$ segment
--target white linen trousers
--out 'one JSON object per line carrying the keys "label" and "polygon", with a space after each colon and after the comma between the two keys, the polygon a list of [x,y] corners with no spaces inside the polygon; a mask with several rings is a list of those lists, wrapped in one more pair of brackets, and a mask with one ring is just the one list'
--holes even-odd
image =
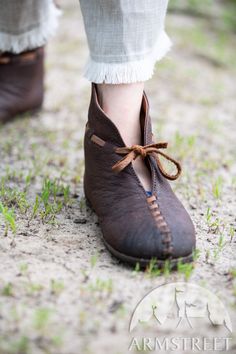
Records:
{"label": "white linen trousers", "polygon": [[[165,31],[165,22],[168,0],[80,0],[80,2],[89,48],[90,56],[85,69],[85,77],[90,81],[96,83],[131,83],[149,80],[153,74],[155,63],[164,57],[171,46],[171,42]],[[46,44],[50,36],[54,33],[57,26],[59,11],[51,0],[0,0],[0,52],[8,51],[16,53],[35,48]]]}

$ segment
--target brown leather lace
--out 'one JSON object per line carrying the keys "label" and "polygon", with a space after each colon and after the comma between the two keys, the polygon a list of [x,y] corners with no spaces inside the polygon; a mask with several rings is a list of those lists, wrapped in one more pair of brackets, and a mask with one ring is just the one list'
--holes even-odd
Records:
{"label": "brown leather lace", "polygon": [[[115,152],[122,155],[126,155],[123,158],[113,165],[112,169],[116,172],[120,172],[128,165],[139,156],[144,158],[148,155],[153,156],[155,159],[161,173],[164,177],[170,180],[174,180],[178,178],[181,172],[181,167],[180,163],[161,151],[159,149],[166,149],[169,143],[165,142],[161,142],[159,143],[155,143],[143,146],[139,145],[134,145],[130,147],[119,147],[115,149]],[[166,159],[174,164],[177,170],[176,174],[170,174],[166,172],[160,160],[158,155],[162,156]]]}

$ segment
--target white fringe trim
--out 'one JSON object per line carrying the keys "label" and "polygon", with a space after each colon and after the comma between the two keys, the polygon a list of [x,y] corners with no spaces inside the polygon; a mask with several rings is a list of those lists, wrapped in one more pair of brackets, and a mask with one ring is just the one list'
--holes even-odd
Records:
{"label": "white fringe trim", "polygon": [[22,52],[26,50],[34,49],[41,46],[46,44],[49,38],[54,35],[58,26],[58,18],[61,14],[61,12],[55,5],[51,0],[49,7],[49,11],[48,18],[43,22],[36,28],[22,34],[17,35],[7,34],[9,33],[0,32],[0,51],[2,52],[7,51],[12,52],[17,54]]}
{"label": "white fringe trim", "polygon": [[133,61],[121,63],[113,63],[97,62],[90,58],[87,63],[85,69],[84,76],[90,81],[96,83],[103,83],[116,84],[129,83],[142,82],[150,79],[153,75],[155,67],[155,63],[163,58],[170,49],[172,45],[170,40],[165,31],[162,31],[157,40],[155,47],[151,53],[147,55],[144,59]]}

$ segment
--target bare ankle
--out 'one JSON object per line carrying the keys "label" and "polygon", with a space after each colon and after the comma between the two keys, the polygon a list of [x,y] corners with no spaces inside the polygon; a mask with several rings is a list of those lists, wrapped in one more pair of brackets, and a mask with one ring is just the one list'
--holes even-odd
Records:
{"label": "bare ankle", "polygon": [[[101,84],[97,85],[98,91],[98,99],[101,107],[108,117],[117,127],[122,137],[124,142],[127,146],[138,145],[142,144],[142,140],[141,138],[142,134],[140,124],[140,111],[143,97],[144,85],[143,83],[137,83],[133,84],[122,84],[118,85],[106,84]],[[150,172],[142,159],[133,160],[133,166],[144,188],[147,190],[151,190],[151,183]]]}
{"label": "bare ankle", "polygon": [[143,83],[136,83],[134,84],[120,84],[116,85],[110,84],[101,84],[97,85],[98,89],[98,96],[99,102],[103,110],[118,128],[124,141],[127,145],[140,144],[140,121],[139,123],[140,109],[142,100],[144,85]]}

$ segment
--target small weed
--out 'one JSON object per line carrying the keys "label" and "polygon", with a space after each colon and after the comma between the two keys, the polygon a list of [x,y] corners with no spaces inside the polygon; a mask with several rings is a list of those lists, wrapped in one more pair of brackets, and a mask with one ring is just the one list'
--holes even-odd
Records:
{"label": "small weed", "polygon": [[198,260],[200,256],[200,250],[199,249],[195,249],[193,252],[193,260],[194,262]]}
{"label": "small weed", "polygon": [[64,186],[63,191],[64,205],[68,205],[70,200],[70,189],[69,185],[65,187]]}
{"label": "small weed", "polygon": [[60,335],[56,335],[51,338],[52,344],[53,345],[57,347],[61,347],[63,343],[63,339],[61,333]]}
{"label": "small weed", "polygon": [[14,207],[19,208],[19,209],[21,213],[25,213],[29,207],[29,204],[26,199],[26,193],[20,191],[15,188],[15,189],[10,188],[6,186],[4,180],[2,180],[1,184],[0,193],[0,197],[2,202],[5,206],[9,208]]}
{"label": "small weed", "polygon": [[232,226],[230,226],[229,233],[230,238],[230,242],[232,242],[235,236],[235,228]]}
{"label": "small weed", "polygon": [[222,14],[223,19],[227,29],[231,31],[236,32],[236,23],[235,16],[236,6],[236,2],[234,1],[228,1],[227,5],[224,10]]}
{"label": "small weed", "polygon": [[97,253],[93,255],[92,255],[90,259],[90,262],[91,268],[94,268],[96,265],[98,261],[99,257]]}
{"label": "small weed", "polygon": [[207,172],[211,172],[216,171],[219,167],[219,165],[217,161],[213,159],[208,158],[208,159],[206,158],[200,162],[201,168],[203,171]]}
{"label": "small weed", "polygon": [[171,262],[168,260],[166,260],[164,266],[163,270],[163,274],[165,277],[169,277],[171,272]]}
{"label": "small weed", "polygon": [[218,243],[218,246],[220,250],[221,252],[225,246],[227,242],[225,242],[225,239],[223,235],[220,235]]}
{"label": "small weed", "polygon": [[206,117],[205,123],[206,125],[207,130],[212,133],[216,133],[215,134],[219,132],[220,128],[220,122],[216,120],[209,117]]}
{"label": "small weed", "polygon": [[166,277],[168,277],[170,275],[171,271],[171,264],[169,260],[166,260],[163,267],[159,267],[157,263],[157,259],[156,258],[152,258],[147,267],[145,273],[150,277],[156,277],[162,275],[163,275]]}
{"label": "small weed", "polygon": [[0,214],[2,215],[5,226],[4,236],[6,236],[8,235],[9,227],[15,236],[16,233],[16,224],[14,212],[12,209],[8,209],[8,207],[4,206],[0,201]]}
{"label": "small weed", "polygon": [[27,275],[28,273],[28,264],[27,263],[24,263],[20,264],[19,270],[20,268],[20,273],[23,275]]}
{"label": "small weed", "polygon": [[233,288],[233,295],[236,299],[236,285],[234,283]]}
{"label": "small weed", "polygon": [[223,179],[220,175],[213,183],[212,186],[212,191],[213,195],[216,199],[220,199],[222,195]]}
{"label": "small weed", "polygon": [[141,268],[140,265],[140,264],[141,263],[137,262],[134,268],[134,272],[133,270],[134,274],[135,274],[139,272]]}
{"label": "small weed", "polygon": [[36,293],[36,294],[42,291],[45,288],[40,284],[38,284],[30,282],[28,283],[27,283],[26,287],[27,289],[27,293],[30,295],[32,295]]}
{"label": "small weed", "polygon": [[45,308],[39,308],[35,310],[34,317],[34,326],[37,330],[42,331],[44,331],[47,326],[49,322],[50,317],[52,313],[51,309]]}
{"label": "small weed", "polygon": [[156,258],[152,258],[149,263],[149,264],[146,269],[146,274],[150,277],[156,277],[160,275],[161,274],[161,270],[159,269],[157,265],[157,261]]}
{"label": "small weed", "polygon": [[81,213],[82,212],[85,210],[86,210],[86,199],[84,198],[80,198],[79,205]]}
{"label": "small weed", "polygon": [[183,136],[177,131],[175,134],[174,139],[174,143],[171,149],[178,152],[178,155],[180,159],[186,158],[186,156],[188,156],[191,154],[196,143],[196,136],[194,135],[187,136]]}
{"label": "small weed", "polygon": [[64,289],[65,287],[63,282],[54,280],[53,278],[51,281],[51,293],[55,295],[59,295]]}
{"label": "small weed", "polygon": [[236,176],[232,176],[231,183],[232,187],[235,188],[236,188]]}
{"label": "small weed", "polygon": [[29,222],[34,218],[35,218],[38,213],[38,212],[40,205],[40,200],[38,195],[36,195],[35,200],[32,211],[29,221]]}
{"label": "small weed", "polygon": [[217,260],[218,259],[220,254],[224,248],[226,246],[227,242],[225,242],[225,239],[223,235],[220,235],[219,238],[217,246],[214,250],[213,254],[214,256],[214,260]]}
{"label": "small weed", "polygon": [[30,343],[29,338],[24,335],[17,340],[11,341],[13,342],[8,341],[8,349],[7,353],[12,354],[26,354],[30,353]]}
{"label": "small weed", "polygon": [[218,218],[213,218],[213,214],[209,206],[206,213],[206,220],[208,227],[209,227],[208,232],[217,233],[220,229],[220,227],[222,224],[221,220]]}
{"label": "small weed", "polygon": [[206,216],[206,220],[208,225],[210,225],[212,218],[212,213],[210,207],[207,208]]}
{"label": "small weed", "polygon": [[191,275],[193,271],[194,267],[192,263],[183,263],[180,261],[179,260],[177,267],[178,272],[184,275],[186,281],[188,281],[191,276]]}
{"label": "small weed", "polygon": [[44,289],[43,285],[32,282],[29,272],[28,264],[26,263],[22,263],[19,268],[20,272],[20,276],[21,275],[25,277],[27,281],[25,283],[25,287],[27,294],[32,295],[36,293],[36,294],[43,290]]}
{"label": "small weed", "polygon": [[[67,206],[70,201],[70,190],[69,185],[65,186],[58,181],[57,179],[53,180],[46,178],[43,182],[42,190],[40,195],[36,195],[29,222],[39,214],[41,217],[42,221],[50,223],[55,223],[56,215],[62,210],[63,206]],[[61,197],[64,197],[62,202]]]}
{"label": "small weed", "polygon": [[2,291],[2,295],[4,296],[11,297],[14,295],[13,288],[13,287],[12,283],[8,283],[3,287]]}
{"label": "small weed", "polygon": [[97,278],[95,282],[95,283],[90,284],[89,289],[94,292],[103,293],[111,293],[113,289],[113,284],[112,279],[102,280],[104,279]]}
{"label": "small weed", "polygon": [[34,179],[32,175],[32,172],[31,171],[29,172],[28,173],[25,177],[25,181],[26,187],[25,185],[25,190],[27,190],[33,179]]}
{"label": "small weed", "polygon": [[236,277],[236,268],[232,269],[229,271],[229,273],[234,280]]}
{"label": "small weed", "polygon": [[[57,186],[54,180],[53,182],[48,179],[44,180],[41,196],[41,200],[43,204],[45,210],[41,211],[41,216],[43,220],[51,221],[55,221],[56,214],[62,209],[62,203],[60,202],[57,203],[56,194],[57,196]],[[52,201],[51,203],[50,197],[52,197]]]}

